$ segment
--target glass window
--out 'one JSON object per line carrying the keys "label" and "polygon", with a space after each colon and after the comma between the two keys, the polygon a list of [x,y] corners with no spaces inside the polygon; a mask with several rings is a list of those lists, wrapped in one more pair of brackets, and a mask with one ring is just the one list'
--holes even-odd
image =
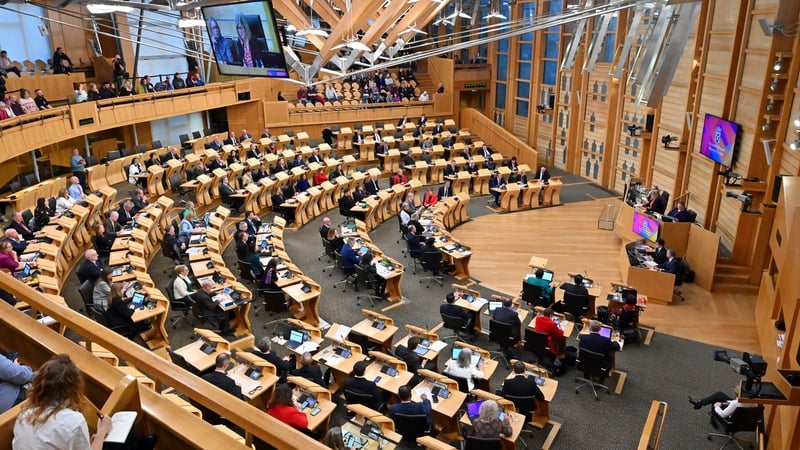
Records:
{"label": "glass window", "polygon": [[547,33],[545,36],[546,41],[545,48],[545,58],[558,58],[559,46],[559,35],[554,33]]}
{"label": "glass window", "polygon": [[533,40],[533,32],[528,32],[521,35],[520,36],[519,40],[525,42],[532,42]]}
{"label": "glass window", "polygon": [[557,71],[558,65],[557,61],[544,61],[543,76],[543,84],[548,85],[555,85],[556,83]]}
{"label": "glass window", "polygon": [[519,43],[519,59],[523,61],[532,61],[532,44],[526,43]]}
{"label": "glass window", "polygon": [[519,81],[521,82],[517,82],[517,97],[524,98],[529,98],[530,96],[530,84],[529,82],[525,82]]}
{"label": "glass window", "polygon": [[548,3],[548,11],[552,13],[559,12],[562,10],[562,0],[550,0]]}
{"label": "glass window", "polygon": [[506,109],[506,84],[502,83],[496,83],[496,98],[495,107],[498,109]]}
{"label": "glass window", "polygon": [[531,63],[519,63],[518,66],[517,78],[521,80],[531,80]]}
{"label": "glass window", "polygon": [[524,18],[533,18],[535,15],[536,10],[535,12],[536,7],[535,2],[530,2],[526,3],[522,3],[522,12],[521,16]]}
{"label": "glass window", "polygon": [[[3,31],[4,39],[0,48],[8,52],[8,57],[11,61],[40,60],[46,61],[53,56],[53,49],[51,48],[49,38],[42,36],[38,28],[43,21],[38,17],[45,16],[43,8],[32,4],[4,3],[0,13],[0,27]],[[71,55],[68,47],[63,50],[67,55]],[[77,59],[73,56],[73,63],[78,64]]]}
{"label": "glass window", "polygon": [[522,117],[528,117],[529,102],[525,100],[516,100],[516,112],[517,116]]}
{"label": "glass window", "polygon": [[508,61],[508,55],[497,55],[497,81],[507,81]]}
{"label": "glass window", "polygon": [[615,51],[616,33],[618,17],[613,17],[610,21],[607,35],[604,44],[604,46],[599,56],[599,60],[603,62],[613,62]]}
{"label": "glass window", "polygon": [[500,52],[505,53],[509,51],[509,45],[510,39],[506,38],[498,41],[498,52]]}

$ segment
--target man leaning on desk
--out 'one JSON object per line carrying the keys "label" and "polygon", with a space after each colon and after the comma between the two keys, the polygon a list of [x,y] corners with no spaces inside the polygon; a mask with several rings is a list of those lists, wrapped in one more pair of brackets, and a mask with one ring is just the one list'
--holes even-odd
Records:
{"label": "man leaning on desk", "polygon": [[366,369],[369,364],[367,361],[359,361],[354,365],[353,372],[354,377],[344,381],[343,387],[344,391],[351,391],[360,394],[371,396],[373,401],[372,405],[366,405],[376,410],[380,410],[380,407],[384,404],[383,395],[377,385],[373,380],[369,380],[364,377]]}
{"label": "man leaning on desk", "polygon": [[446,295],[446,302],[440,305],[440,314],[460,318],[464,321],[463,330],[472,332],[472,324],[473,316],[463,308],[455,304],[455,294],[451,292]]}
{"label": "man leaning on desk", "polygon": [[[514,377],[505,380],[499,394],[504,397],[508,396],[519,397],[532,397],[540,401],[545,401],[544,395],[539,388],[536,382],[536,378],[527,372],[525,364],[521,361],[516,361],[513,366]],[[530,415],[535,409],[535,401],[532,405],[534,409],[530,411],[523,411],[526,415],[526,421],[531,420]]]}
{"label": "man leaning on desk", "polygon": [[215,369],[213,372],[203,375],[202,378],[206,381],[219,388],[240,399],[243,399],[243,395],[240,386],[231,378],[227,374],[228,371],[231,365],[231,356],[227,353],[220,353],[215,360]]}
{"label": "man leaning on desk", "polygon": [[218,326],[221,335],[232,335],[235,331],[229,326],[228,313],[217,308],[217,304],[213,299],[212,289],[214,284],[212,280],[203,280],[201,287],[203,287],[192,295],[193,299],[202,307],[204,316],[218,320]]}

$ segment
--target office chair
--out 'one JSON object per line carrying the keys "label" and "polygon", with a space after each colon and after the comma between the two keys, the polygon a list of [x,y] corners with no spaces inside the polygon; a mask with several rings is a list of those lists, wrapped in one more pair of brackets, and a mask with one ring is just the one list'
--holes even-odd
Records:
{"label": "office chair", "polygon": [[121,154],[119,150],[110,150],[112,151],[107,152],[106,159],[110,161],[111,160],[119,159],[121,156]]}
{"label": "office chair", "polygon": [[588,295],[575,294],[570,292],[565,291],[563,300],[564,312],[568,313],[572,316],[572,320],[580,331],[582,327],[582,323],[581,319],[588,313]]}
{"label": "office chair", "polygon": [[356,278],[356,271],[355,266],[348,267],[344,266],[344,263],[341,254],[337,253],[336,255],[337,261],[337,265],[342,268],[344,278],[333,285],[335,288],[344,283],[344,288],[342,292],[346,292],[347,284],[353,285],[355,290],[357,291],[358,287],[355,282]]}
{"label": "office chair", "polygon": [[[531,421],[536,408],[536,401],[534,396],[525,396],[503,395],[503,397],[513,403],[517,412],[525,415],[525,423],[523,424],[523,428],[519,433],[527,433],[531,435],[533,434]],[[528,448],[527,442],[523,440],[521,441],[525,448]]]}
{"label": "office chair", "polygon": [[94,285],[88,280],[81,283],[78,289],[83,301],[87,312],[87,314],[90,306],[94,306],[93,299],[93,291]]}
{"label": "office chair", "polygon": [[764,405],[748,406],[741,405],[735,409],[732,415],[725,419],[712,411],[711,422],[715,427],[722,426],[724,433],[708,433],[707,439],[711,441],[713,437],[723,437],[727,439],[721,448],[725,448],[732,443],[740,450],[744,448],[735,437],[736,433],[745,431],[748,432],[756,432],[759,426],[759,422],[763,422]]}
{"label": "office chair", "polygon": [[171,311],[176,312],[180,312],[181,316],[169,319],[173,329],[177,329],[177,324],[186,319],[190,322],[189,315],[192,310],[191,304],[183,299],[179,301],[174,298],[174,284],[177,278],[172,277],[168,283],[166,290],[166,294],[169,301]]}
{"label": "office chair", "polygon": [[121,156],[124,157],[130,156],[133,155],[133,150],[130,148],[126,147],[121,150]]}
{"label": "office chair", "polygon": [[[265,287],[258,287],[257,292],[263,300],[261,304],[254,309],[254,316],[257,316],[259,312],[263,309],[266,311],[275,312],[285,312],[288,308],[288,304],[284,292],[279,289],[273,289]],[[265,323],[265,328],[268,326]]]}
{"label": "office chair", "polygon": [[454,340],[462,340],[462,336],[461,333],[469,331],[466,329],[467,323],[460,317],[452,316],[444,314],[440,314],[443,321],[443,328],[447,328],[455,333],[453,335],[441,337],[443,341],[448,339],[455,338]]}
{"label": "office chair", "polygon": [[362,354],[367,355],[369,351],[373,350],[377,348],[377,344],[376,344],[369,340],[368,336],[354,331],[350,331],[348,335],[347,340],[351,342],[360,346],[362,350]]}
{"label": "office chair", "polygon": [[339,207],[339,214],[345,219],[342,223],[343,225],[349,223],[353,223],[355,219],[352,210],[351,212],[348,208],[344,207],[340,204]]}
{"label": "office chair", "polygon": [[411,445],[416,446],[416,438],[429,434],[430,430],[427,420],[427,416],[423,414],[411,415],[398,413],[394,415],[393,419],[395,426],[395,431],[399,433],[402,437],[402,442]]}
{"label": "office chair", "polygon": [[503,445],[502,441],[499,437],[497,438],[486,438],[475,436],[466,436],[465,441],[464,450],[503,450]]}
{"label": "office chair", "polygon": [[181,184],[184,182],[180,174],[176,173],[177,174],[173,174],[169,177],[170,187],[173,193],[177,193],[181,197],[190,193],[192,191],[181,188]]}
{"label": "office chair", "polygon": [[[326,250],[326,244],[329,242],[327,238],[323,237],[321,237],[322,245],[322,252],[318,257],[318,261],[321,261],[324,257],[328,256],[328,254]],[[317,230],[321,232],[322,227],[320,226]]]}
{"label": "office chair", "polygon": [[257,281],[253,275],[251,263],[247,261],[237,260],[237,264],[239,269],[239,275],[241,280],[247,281],[254,284],[257,284]]}
{"label": "office chair", "polygon": [[154,149],[159,149],[163,147],[161,142],[160,140],[156,140],[151,142],[151,148]]}
{"label": "office chair", "polygon": [[543,293],[541,287],[531,284],[526,281],[522,281],[522,287],[521,300],[526,303],[532,307],[539,306],[547,308],[550,304],[543,296]]}
{"label": "office chair", "polygon": [[197,139],[201,138],[201,134],[200,131],[193,131],[192,134],[193,139]]}
{"label": "office chair", "polygon": [[200,304],[192,298],[190,297],[188,298],[192,314],[201,324],[209,324],[216,328],[218,324],[213,324],[208,320],[211,315],[204,312]]}
{"label": "office chair", "polygon": [[25,209],[27,210],[23,210],[21,214],[22,214],[23,223],[27,226],[30,222],[33,217],[33,212],[29,209]]}
{"label": "office chair", "polygon": [[431,276],[421,278],[419,281],[421,283],[426,282],[425,286],[429,289],[431,281],[436,281],[441,287],[443,284],[443,276],[440,275],[442,264],[442,255],[440,251],[434,248],[435,251],[427,251],[422,253],[422,266],[425,271],[431,271]]}
{"label": "office chair", "polygon": [[539,332],[529,326],[525,328],[523,350],[532,353],[535,358],[537,363],[541,365],[546,366],[549,370],[553,368],[554,357],[550,350],[548,343],[548,335],[545,333]]}
{"label": "office chair", "polygon": [[444,374],[449,378],[457,382],[459,391],[464,393],[469,396],[471,395],[467,378],[463,377],[456,376],[445,372]]}
{"label": "office chair", "polygon": [[697,212],[693,210],[687,210],[687,218],[689,223],[695,223],[697,216]]}
{"label": "office chair", "polygon": [[581,389],[588,386],[592,390],[595,400],[599,400],[597,393],[597,388],[604,389],[610,395],[610,388],[601,383],[608,375],[610,365],[607,357],[601,354],[587,350],[583,348],[579,348],[579,353],[576,361],[578,370],[583,372],[584,377],[576,377],[575,381],[583,383],[574,390],[577,395]]}
{"label": "office chair", "polygon": [[407,241],[406,245],[407,249],[407,255],[412,258],[412,274],[415,274],[418,263],[421,265],[422,249],[412,249]]}
{"label": "office chair", "polygon": [[375,400],[372,395],[348,389],[345,389],[344,392],[345,400],[347,405],[358,404],[363,405],[369,408],[375,409],[376,411],[380,411],[384,409],[385,403],[379,400],[377,405]]}
{"label": "office chair", "polygon": [[[675,276],[674,286],[676,287],[680,286],[684,283],[687,273],[690,269],[687,263],[684,258],[678,258],[678,270]],[[678,289],[674,289],[672,294],[679,297],[682,301],[686,301],[682,294],[682,291]]]}
{"label": "office chair", "polygon": [[365,269],[358,265],[355,266],[356,272],[356,280],[355,282],[356,286],[364,286],[368,289],[365,294],[360,294],[356,296],[356,303],[358,307],[363,299],[368,299],[372,307],[375,307],[374,299],[381,300],[382,298],[374,293],[379,287],[377,280]]}
{"label": "office chair", "polygon": [[179,137],[180,144],[182,148],[186,149],[191,148],[191,144],[190,144],[185,141],[189,141],[190,139],[188,134],[180,134]]}
{"label": "office chair", "polygon": [[320,270],[324,273],[326,270],[330,270],[329,276],[332,276],[334,271],[339,268],[337,258],[336,259],[337,253],[334,247],[333,242],[326,239],[323,239],[325,254],[328,258],[333,264],[324,267]]}
{"label": "office chair", "polygon": [[624,339],[626,344],[630,340],[641,341],[641,332],[639,328],[639,316],[640,310],[638,308],[631,310],[623,310],[619,315],[618,323],[617,324],[620,335]]}
{"label": "office chair", "polygon": [[490,319],[489,324],[489,340],[499,345],[501,352],[491,351],[492,359],[496,359],[504,361],[507,369],[511,368],[507,356],[506,355],[510,354],[510,348],[518,342],[518,338],[514,337],[512,324],[497,321],[493,319]]}

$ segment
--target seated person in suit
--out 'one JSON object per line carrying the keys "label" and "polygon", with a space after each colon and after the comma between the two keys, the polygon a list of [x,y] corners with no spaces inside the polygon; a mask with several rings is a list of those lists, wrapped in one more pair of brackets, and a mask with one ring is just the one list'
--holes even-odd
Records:
{"label": "seated person in suit", "polygon": [[321,237],[323,239],[327,240],[328,238],[328,232],[330,231],[331,227],[331,219],[328,217],[324,217],[322,221],[322,225],[320,226],[318,230]]}
{"label": "seated person in suit", "polygon": [[369,195],[376,195],[380,188],[377,176],[378,175],[372,174],[370,176],[370,180],[365,183],[365,187],[366,191]]}
{"label": "seated person in suit", "polygon": [[349,391],[372,397],[372,404],[367,406],[378,411],[384,402],[383,395],[374,381],[366,379],[364,375],[369,362],[365,361],[358,361],[353,368],[353,378],[349,378],[343,382],[343,387],[344,391]]}
{"label": "seated person in suit", "polygon": [[518,164],[516,156],[512,156],[512,158],[505,163],[506,167],[507,167],[513,171],[518,170],[519,164]]}
{"label": "seated person in suit", "polygon": [[376,266],[373,264],[374,256],[373,252],[368,252],[362,256],[358,265],[367,272],[369,286],[373,286],[374,290],[374,295],[384,298],[386,298],[385,290],[387,282],[384,278],[378,275]]}
{"label": "seated person in suit", "polygon": [[364,190],[364,185],[357,185],[353,193],[353,198],[354,198],[356,202],[360,202],[364,200],[369,194]]}
{"label": "seated person in suit", "polygon": [[480,379],[484,378],[483,367],[484,369],[484,362],[480,359],[476,366],[472,364],[472,350],[468,348],[463,348],[455,361],[449,360],[447,366],[443,372],[445,374],[465,379],[468,387],[467,391],[470,392],[475,388],[474,379]]}
{"label": "seated person in suit", "polygon": [[280,172],[287,172],[291,169],[282,157],[279,157],[275,165],[272,167],[271,172],[273,174]]}
{"label": "seated person in suit", "polygon": [[495,321],[512,325],[511,326],[513,335],[515,341],[520,340],[520,333],[521,323],[518,312],[513,307],[512,299],[508,298],[504,298],[501,307],[495,309],[492,317]]}
{"label": "seated person in suit", "polygon": [[286,424],[294,428],[301,429],[306,429],[308,426],[308,417],[306,413],[301,410],[299,405],[293,399],[292,389],[290,385],[286,384],[279,384],[276,388],[267,410],[269,415]]}
{"label": "seated person in suit", "polygon": [[517,173],[512,173],[509,178],[509,182],[512,183],[527,184],[528,178],[525,169],[519,169]]}
{"label": "seated person in suit", "polygon": [[149,205],[149,201],[143,189],[137,188],[134,192],[133,197],[132,195],[131,201],[133,204],[133,209],[132,211],[134,215]]}
{"label": "seated person in suit", "polygon": [[252,353],[261,358],[269,362],[275,366],[277,374],[281,383],[285,383],[287,374],[296,366],[296,359],[294,354],[282,357],[274,352],[272,350],[272,340],[268,337],[264,336],[258,341],[257,350],[251,350]]}
{"label": "seated person in suit", "polygon": [[343,170],[343,164],[339,163],[330,174],[330,179],[333,180],[340,177],[345,176],[345,174]]}
{"label": "seated person in suit", "polygon": [[538,332],[545,333],[547,337],[549,353],[555,356],[559,356],[563,354],[563,350],[565,345],[564,334],[563,330],[551,319],[554,312],[552,308],[545,308],[543,312],[535,317],[533,321],[533,329]]}
{"label": "seated person in suit", "polygon": [[428,207],[436,206],[435,205],[438,201],[438,195],[434,192],[433,187],[428,187],[425,195],[423,201],[423,206]]}
{"label": "seated person in suit", "polygon": [[118,223],[122,228],[128,225],[135,214],[133,210],[133,202],[128,200],[123,203],[117,211],[118,213]]}
{"label": "seated person in suit", "polygon": [[464,323],[463,330],[473,332],[472,322],[474,317],[471,313],[460,306],[454,304],[456,300],[454,292],[451,292],[446,295],[446,302],[441,304],[439,310],[440,310],[440,314],[454,317],[458,317],[462,319]]}
{"label": "seated person in suit", "polygon": [[502,176],[501,172],[496,172],[490,179],[489,185],[491,192],[495,199],[495,204],[498,208],[500,205],[499,200],[501,195],[502,194],[491,189],[502,189],[507,185],[506,180]]}
{"label": "seated person in suit", "polygon": [[407,246],[409,251],[412,257],[419,258],[426,247],[417,233],[416,227],[413,225],[408,225],[408,231],[406,235]]}
{"label": "seated person in suit", "polygon": [[672,249],[667,249],[666,252],[667,259],[662,263],[657,265],[655,269],[664,272],[671,273],[677,275],[680,270],[680,262],[675,256],[675,251]]}
{"label": "seated person in suit", "polygon": [[201,286],[201,289],[195,292],[191,297],[200,305],[204,316],[217,321],[217,325],[220,330],[220,334],[227,335],[233,334],[234,330],[230,328],[229,324],[228,313],[218,308],[217,303],[213,300],[212,293],[214,282],[210,280],[204,280]]}
{"label": "seated person in suit", "polygon": [[182,248],[185,249],[188,245],[191,239],[194,229],[193,219],[195,218],[195,214],[189,210],[179,224],[178,239],[182,243]]}
{"label": "seated person in suit", "polygon": [[89,249],[84,253],[85,260],[81,264],[77,272],[78,276],[81,281],[87,280],[94,284],[95,284],[104,271],[98,259],[99,257],[98,252],[94,249]]}
{"label": "seated person in suit", "polygon": [[596,320],[591,320],[589,323],[589,334],[584,334],[580,335],[579,346],[584,349],[603,355],[607,360],[609,367],[610,365],[610,354],[620,350],[620,344],[599,334],[602,327],[602,323]]}
{"label": "seated person in suit", "polygon": [[451,159],[447,166],[445,166],[444,171],[444,176],[446,177],[451,176],[455,176],[459,171],[458,167],[456,165],[456,161]]}
{"label": "seated person in suit", "polygon": [[116,329],[118,333],[132,339],[140,332],[145,331],[151,327],[150,321],[133,322],[132,317],[136,310],[130,308],[130,302],[123,299],[123,283],[112,283],[110,292],[109,293],[108,308],[104,314],[108,327],[112,329]]}
{"label": "seated person in suit", "polygon": [[538,173],[534,179],[539,181],[542,183],[548,183],[550,178],[550,176],[549,172],[545,166],[541,166],[539,173]]}
{"label": "seated person in suit", "polygon": [[223,203],[229,204],[234,214],[238,214],[239,210],[244,204],[244,199],[239,197],[233,197],[237,194],[240,193],[232,187],[229,183],[228,177],[224,176],[221,181],[219,185],[219,192]]}
{"label": "seated person in suit", "polygon": [[414,167],[416,162],[412,156],[411,152],[409,149],[402,157],[402,164],[403,166],[407,166]]}
{"label": "seated person in suit", "polygon": [[667,215],[674,218],[679,222],[690,222],[689,212],[685,209],[685,205],[683,201],[678,201],[675,206]]}
{"label": "seated person in suit", "polygon": [[206,143],[206,148],[212,149],[216,151],[220,151],[222,148],[223,144],[219,137],[215,136],[213,141],[207,144]]}
{"label": "seated person in suit", "polygon": [[349,188],[345,187],[342,195],[339,199],[338,202],[340,213],[343,215],[347,214],[360,220],[363,220],[364,214],[360,212],[355,212],[351,211],[356,205],[356,201],[350,192]]}
{"label": "seated person in suit", "polygon": [[472,175],[477,175],[478,172],[480,168],[478,166],[472,158],[470,158],[468,162],[467,166],[464,167],[464,170],[468,172]]}
{"label": "seated person in suit", "polygon": [[693,405],[694,409],[698,410],[707,405],[713,405],[713,413],[724,419],[728,419],[739,406],[740,404],[738,398],[733,398],[722,392],[718,391],[708,396],[696,401],[692,396],[689,396],[689,402]]}
{"label": "seated person in suit", "polygon": [[292,375],[301,377],[313,382],[321,387],[325,387],[329,384],[324,381],[322,370],[319,365],[315,365],[310,352],[304,352],[300,359],[301,366],[293,371]]}
{"label": "seated person in suit", "polygon": [[526,282],[534,285],[539,286],[542,292],[542,296],[548,304],[553,302],[553,289],[550,283],[543,279],[544,274],[544,270],[540,268],[537,268],[534,273],[534,276],[527,277]]}
{"label": "seated person in suit", "polygon": [[353,247],[355,244],[355,238],[351,237],[348,237],[341,251],[341,255],[343,266],[343,270],[347,273],[355,273],[355,265],[360,264],[361,258],[356,252]]}
{"label": "seated person in suit", "polygon": [[[398,345],[395,350],[395,355],[406,363],[407,369],[410,372],[416,374],[420,368],[427,368],[429,361],[418,355],[415,351],[418,347],[421,341],[420,337],[416,336],[411,336],[408,340],[406,345]],[[412,380],[411,384],[415,384]]]}
{"label": "seated person in suit", "polygon": [[224,141],[223,140],[224,145],[231,145],[235,146],[239,144],[239,140],[235,135],[234,131],[229,131],[228,136]]}
{"label": "seated person in suit", "polygon": [[[94,247],[100,255],[106,258],[109,256],[113,243],[113,238],[109,239],[109,235],[105,233],[104,225],[100,222],[95,222],[92,227],[93,232],[92,235],[92,240]],[[15,233],[15,230],[10,229],[6,231],[6,236],[8,239],[9,232]],[[14,243],[14,239],[9,239],[12,244]],[[17,252],[19,256],[23,253]],[[24,252],[24,247],[22,249]]]}
{"label": "seated person in suit", "polygon": [[652,260],[658,264],[664,263],[667,259],[667,254],[665,246],[665,240],[660,238],[656,242],[656,251],[652,256]]}
{"label": "seated person in suit", "polygon": [[438,193],[438,199],[441,200],[454,196],[451,185],[451,181],[449,180],[445,180],[443,186],[439,188]]}
{"label": "seated person in suit", "polygon": [[295,212],[294,208],[281,206],[286,200],[286,198],[281,190],[277,190],[271,197],[273,211],[279,214],[286,220],[287,224],[294,222],[295,217]]}
{"label": "seated person in suit", "polygon": [[215,386],[240,399],[244,398],[239,385],[231,378],[227,374],[228,371],[231,365],[231,356],[227,353],[219,353],[215,360],[215,369],[213,372],[203,375],[201,378]]}
{"label": "seated person in suit", "polygon": [[398,396],[401,402],[393,404],[389,410],[388,417],[394,419],[397,414],[410,415],[426,415],[428,426],[431,426],[433,422],[431,416],[432,407],[430,401],[425,393],[421,394],[419,403],[411,401],[411,388],[407,385],[399,387]]}
{"label": "seated person in suit", "polygon": [[576,274],[573,279],[573,283],[562,283],[559,288],[572,294],[579,295],[588,296],[588,291],[583,285],[584,280],[582,274]]}
{"label": "seated person in suit", "polygon": [[[501,395],[504,397],[508,396],[521,397],[532,397],[540,401],[544,401],[545,397],[536,383],[535,377],[529,374],[525,365],[522,361],[516,361],[513,365],[513,369],[514,377],[505,380],[501,390]],[[535,409],[531,411],[519,411],[526,415],[526,421],[531,421],[531,414]],[[535,401],[532,406],[535,408]]]}
{"label": "seated person in suit", "polygon": [[334,228],[329,230],[327,238],[330,241],[333,248],[336,252],[341,252],[344,245],[344,240],[339,234],[338,230]]}

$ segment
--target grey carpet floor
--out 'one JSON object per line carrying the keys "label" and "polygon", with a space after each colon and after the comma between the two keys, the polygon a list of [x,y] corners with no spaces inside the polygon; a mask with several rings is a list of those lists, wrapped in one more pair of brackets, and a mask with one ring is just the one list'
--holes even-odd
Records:
{"label": "grey carpet floor", "polygon": [[[636,448],[651,400],[666,401],[669,405],[661,449],[705,449],[718,448],[717,442],[708,442],[706,435],[711,429],[707,410],[695,411],[687,401],[687,393],[699,397],[718,390],[729,393],[740,378],[724,364],[713,361],[713,347],[679,338],[657,333],[650,346],[633,344],[626,346],[617,358],[618,369],[627,372],[628,377],[621,395],[601,394],[600,401],[595,401],[590,393],[583,391],[579,396],[574,393],[576,372],[574,368],[558,379],[559,387],[551,406],[551,414],[564,423],[554,443],[554,449],[631,449]],[[287,251],[293,260],[305,273],[323,286],[320,315],[328,323],[354,324],[361,319],[360,308],[369,306],[368,302],[356,307],[354,291],[344,292],[331,286],[340,278],[320,271],[327,262],[317,260],[323,250],[317,230],[323,218],[319,217],[297,231],[288,231],[284,237]],[[443,288],[433,282],[428,289],[418,282],[423,273],[412,274],[409,268],[403,276],[402,292],[412,303],[387,312],[401,329],[397,338],[404,336],[403,324],[431,327],[441,322],[437,308],[455,280],[446,276]],[[565,203],[617,195],[570,174],[565,180],[562,199]],[[403,262],[410,262],[401,256],[402,247],[397,242],[399,235],[395,220],[388,220],[370,233],[373,242],[386,253]],[[177,348],[190,342],[192,332],[190,323],[183,322],[175,329],[169,328],[171,346]],[[149,271],[157,285],[166,286],[167,276],[162,272],[172,264],[159,254],[153,261]],[[258,317],[251,315],[253,331],[258,338],[272,329],[264,329],[264,323],[288,316],[262,313]],[[72,275],[66,282],[63,292],[72,307],[78,308],[81,302],[77,292],[77,281]],[[492,213],[482,198],[470,203],[469,212],[471,217]],[[531,437],[523,437],[531,448],[540,448],[549,428],[534,431]],[[501,364],[492,380],[492,389],[499,387],[507,372]],[[234,246],[230,245],[223,258],[236,273]],[[489,349],[495,349],[485,336],[479,336],[473,344]],[[340,407],[332,421],[332,427],[346,419]],[[326,215],[336,223],[342,222],[336,210]],[[486,296],[494,293],[477,284],[477,288]],[[384,307],[386,302],[377,302],[376,309]],[[266,215],[263,220],[272,221],[272,215]],[[442,354],[449,355],[447,348]]]}

